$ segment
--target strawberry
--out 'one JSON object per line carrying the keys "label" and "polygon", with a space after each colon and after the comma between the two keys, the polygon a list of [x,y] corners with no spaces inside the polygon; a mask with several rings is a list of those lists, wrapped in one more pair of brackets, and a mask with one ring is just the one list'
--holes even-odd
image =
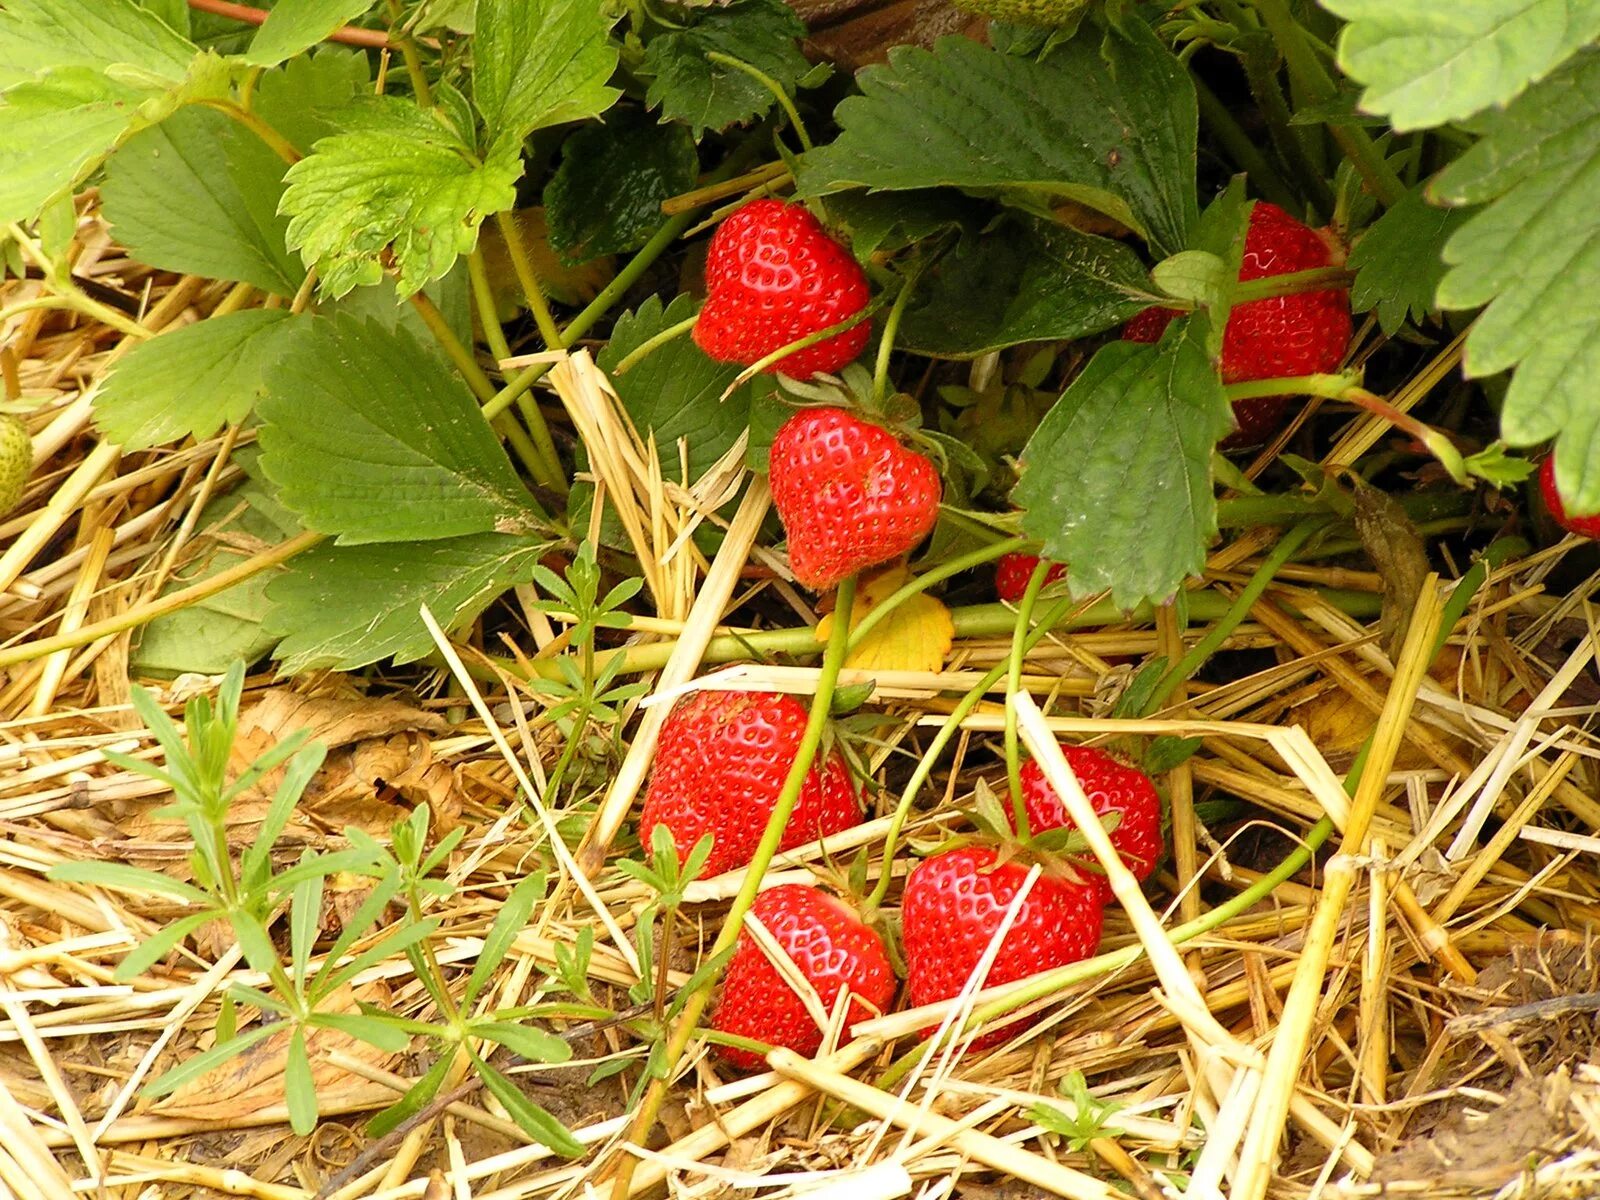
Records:
{"label": "strawberry", "polygon": [[9,414],[0,414],[0,516],[9,513],[23,497],[32,468],[32,444],[26,427],[20,419]]}
{"label": "strawberry", "polygon": [[[1003,554],[997,561],[995,569],[995,589],[999,599],[1007,603],[1017,603],[1021,601],[1034,571],[1040,561],[1038,556],[1015,553]],[[1045,581],[1046,585],[1056,582],[1066,574],[1065,564],[1054,564],[1048,572]]]}
{"label": "strawberry", "polygon": [[[1097,815],[1119,814],[1119,822],[1108,836],[1125,865],[1141,883],[1150,876],[1163,852],[1160,799],[1152,781],[1141,771],[1094,747],[1062,746],[1063,752]],[[1031,832],[1040,833],[1051,829],[1076,827],[1036,760],[1030,760],[1021,767],[1022,793]],[[1086,871],[1102,904],[1113,898],[1109,882],[1100,871]]]}
{"label": "strawberry", "polygon": [[1586,538],[1600,538],[1600,514],[1588,516],[1572,516],[1568,514],[1556,485],[1553,455],[1545,457],[1539,469],[1539,485],[1543,499],[1552,517],[1563,530]]}
{"label": "strawberry", "polygon": [[[977,966],[1030,869],[1020,860],[1003,861],[997,848],[973,844],[941,853],[918,864],[909,876],[902,899],[902,929],[910,1003],[920,1006],[952,998],[962,989]],[[1064,877],[1047,868],[1031,888],[987,976],[985,986],[1009,982],[1085,958],[1096,950],[1101,933],[1102,905],[1092,885],[1080,879]],[[1017,1031],[1017,1021],[974,1039],[974,1049],[996,1045]]]}
{"label": "strawberry", "polygon": [[930,459],[903,446],[891,432],[838,407],[800,409],[779,430],[771,446],[769,472],[774,505],[787,533],[791,567],[800,583],[819,592],[866,568],[880,565],[910,551],[933,529],[942,492],[938,473]]}
{"label": "strawberry", "polygon": [[[693,329],[694,340],[712,359],[748,365],[793,342],[852,317],[866,307],[871,294],[864,271],[844,247],[830,237],[806,207],[761,198],[740,208],[721,223],[710,243],[706,267],[708,298]],[[870,336],[870,322],[863,321],[849,330],[780,359],[769,371],[804,380],[819,372],[834,372],[859,356]]]}
{"label": "strawberry", "polygon": [[[671,831],[681,862],[704,834],[713,834],[713,847],[702,874],[710,876],[748,864],[753,856],[800,745],[809,714],[794,697],[779,693],[699,691],[679,701],[662,727],[639,824],[640,839],[648,847],[654,827],[663,823]],[[844,757],[836,750],[811,766],[779,847],[786,849],[856,826],[863,819]]]}
{"label": "strawberry", "polygon": [[[1348,292],[1344,289],[1327,289],[1247,302],[1233,306],[1224,334],[1220,373],[1225,384],[1327,372],[1337,368],[1347,349],[1352,330]],[[1323,236],[1273,204],[1258,201],[1252,207],[1239,277],[1240,282],[1328,266],[1333,252]],[[1269,396],[1240,401],[1233,406],[1238,429],[1221,443],[1226,450],[1262,443],[1280,428],[1292,406],[1291,396]],[[1123,338],[1139,342],[1157,342],[1178,310],[1151,307],[1124,326]]]}
{"label": "strawberry", "polygon": [[[898,984],[881,938],[846,904],[806,885],[782,885],[760,894],[751,910],[817,993],[830,1015],[840,993],[848,988],[853,997],[846,1020],[848,1025],[885,1012]],[[740,934],[725,975],[722,995],[711,1021],[713,1029],[787,1047],[809,1058],[819,1049],[823,1032],[806,1005],[747,930]],[[719,1046],[719,1054],[736,1067],[759,1070],[763,1060],[752,1051]]]}

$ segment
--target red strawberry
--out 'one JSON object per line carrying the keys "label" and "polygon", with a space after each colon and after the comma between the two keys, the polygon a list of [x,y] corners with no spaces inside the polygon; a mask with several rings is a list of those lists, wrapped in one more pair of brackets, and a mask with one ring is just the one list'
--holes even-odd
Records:
{"label": "red strawberry", "polygon": [[[783,346],[856,315],[867,305],[871,294],[864,271],[846,249],[830,237],[806,207],[761,198],[744,206],[723,221],[711,240],[706,267],[708,298],[693,329],[694,341],[713,359],[750,365]],[[860,355],[870,335],[870,323],[864,321],[846,331],[786,357],[769,369],[801,380],[819,372],[834,372]]]}
{"label": "red strawberry", "polygon": [[[1030,870],[1022,861],[1000,862],[996,848],[971,844],[924,860],[912,872],[905,887],[902,904],[902,927],[910,1003],[922,1005],[950,999],[965,986]],[[1102,906],[1091,884],[1047,873],[1034,882],[987,976],[985,987],[1008,982],[1086,958],[1095,951],[1101,934]],[[1016,1021],[980,1036],[972,1045],[980,1049],[1000,1043],[1017,1031]]]}
{"label": "red strawberry", "polygon": [[[1000,600],[1009,603],[1019,603],[1023,597],[1034,570],[1040,561],[1038,556],[1015,553],[1001,555],[995,564],[995,590]],[[1046,574],[1045,585],[1051,584],[1065,576],[1066,568],[1064,564],[1054,564]]]}
{"label": "red strawberry", "polygon": [[[713,834],[713,848],[702,873],[708,877],[750,862],[799,748],[808,713],[794,697],[777,693],[707,691],[696,692],[678,703],[663,725],[639,823],[640,840],[648,847],[654,827],[663,823],[671,831],[681,862],[704,833]],[[856,826],[863,819],[844,758],[836,750],[811,766],[780,846],[786,849]]]}
{"label": "red strawberry", "polygon": [[1572,516],[1568,514],[1556,485],[1553,455],[1545,457],[1539,469],[1539,486],[1546,506],[1559,526],[1568,532],[1590,539],[1600,538],[1600,514],[1588,516]]}
{"label": "red strawberry", "polygon": [[827,590],[858,571],[885,563],[913,549],[934,527],[941,495],[939,474],[929,459],[905,447],[888,431],[839,408],[811,408],[798,411],[781,426],[771,446],[769,472],[774,504],[787,533],[791,566],[798,581],[815,591]]}
{"label": "red strawberry", "polygon": [[[1125,865],[1141,883],[1151,875],[1163,851],[1160,802],[1154,783],[1141,771],[1094,747],[1062,746],[1063,753],[1097,814],[1119,813],[1120,821],[1108,836]],[[1030,760],[1021,767],[1022,792],[1031,831],[1036,834],[1051,829],[1077,827],[1036,761]],[[1110,885],[1103,873],[1085,871],[1102,903],[1112,898]]]}
{"label": "red strawberry", "polygon": [[[880,936],[862,922],[848,905],[806,885],[783,885],[762,893],[751,909],[817,993],[829,1014],[843,989],[853,993],[846,1026],[886,1011],[898,984]],[[798,994],[789,985],[749,932],[741,932],[725,976],[722,995],[712,1019],[713,1029],[787,1047],[806,1057],[816,1054],[823,1032]],[[721,1046],[718,1053],[738,1068],[757,1069],[764,1065],[757,1053]]]}
{"label": "red strawberry", "polygon": [[[1224,334],[1220,373],[1227,384],[1327,372],[1337,368],[1348,346],[1352,329],[1347,290],[1327,289],[1247,302],[1233,307]],[[1271,203],[1257,202],[1251,211],[1239,279],[1245,281],[1328,266],[1333,253],[1320,234]],[[1221,444],[1229,450],[1263,442],[1280,428],[1293,403],[1291,397],[1271,396],[1241,401],[1233,407],[1239,428]],[[1124,327],[1123,338],[1139,342],[1156,342],[1179,311],[1153,307],[1136,316]]]}

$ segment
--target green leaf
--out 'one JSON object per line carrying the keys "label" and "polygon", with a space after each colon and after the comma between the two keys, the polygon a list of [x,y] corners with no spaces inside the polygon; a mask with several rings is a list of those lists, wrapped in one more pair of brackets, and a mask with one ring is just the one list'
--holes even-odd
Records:
{"label": "green leaf", "polygon": [[[278,636],[264,629],[263,621],[270,607],[265,594],[270,583],[283,568],[260,573],[206,599],[154,619],[139,632],[130,663],[142,674],[168,678],[184,673],[219,674],[235,661],[253,663],[273,648]],[[266,483],[252,478],[236,488],[211,500],[201,514],[190,550],[160,594],[164,596],[239,564],[259,549],[275,545],[302,530],[294,514],[278,504]]]}
{"label": "green leaf", "polygon": [[255,91],[254,112],[304,153],[320,139],[339,132],[339,122],[344,110],[361,104],[371,91],[369,63],[362,52],[344,47],[324,46],[312,55],[301,55],[262,75]]}
{"label": "green leaf", "polygon": [[1472,378],[1516,368],[1505,396],[1500,426],[1506,442],[1526,447],[1558,434],[1555,475],[1570,512],[1600,512],[1600,455],[1594,452],[1600,421],[1594,381],[1600,377],[1600,209],[1593,200],[1600,185],[1600,48],[1588,49],[1506,108],[1482,119],[1482,139],[1435,180],[1433,194],[1449,204],[1487,204],[1450,238],[1443,255],[1451,268],[1438,288],[1437,303],[1448,310],[1488,306],[1475,322],[1466,345],[1464,371]]}
{"label": "green leaf", "polygon": [[1440,208],[1427,204],[1420,186],[1383,214],[1356,243],[1347,263],[1357,273],[1351,292],[1352,308],[1359,313],[1376,309],[1383,332],[1393,336],[1409,318],[1420,322],[1435,306],[1435,295],[1446,270],[1442,255],[1446,243],[1471,215],[1469,210]]}
{"label": "green leaf", "polygon": [[509,1022],[486,1021],[472,1023],[472,1035],[484,1037],[505,1047],[528,1062],[545,1063],[561,1063],[571,1058],[571,1046],[563,1039],[549,1032],[526,1025]]}
{"label": "green leaf", "polygon": [[588,0],[478,0],[474,41],[473,96],[494,145],[506,147],[514,159],[524,139],[536,129],[595,116],[609,108],[621,93],[607,85],[619,58],[609,35],[610,22],[600,5]]}
{"label": "green leaf", "polygon": [[1323,5],[1348,22],[1338,43],[1340,68],[1367,87],[1361,98],[1362,109],[1387,116],[1398,131],[1410,131],[1455,122],[1494,106],[1504,106],[1600,34],[1600,0],[1471,0],[1465,3],[1441,4],[1436,0],[1323,0]]}
{"label": "green leaf", "polygon": [[309,1019],[308,1024],[335,1030],[389,1053],[403,1053],[410,1047],[413,1036],[410,1032],[380,1017],[353,1013],[316,1013]]}
{"label": "green leaf", "polygon": [[[358,955],[325,974],[319,970],[316,985],[321,994],[330,993],[376,964],[397,954],[405,953],[434,934],[438,927],[438,919],[430,918],[419,922],[403,925]],[[330,957],[329,962],[336,961]]]}
{"label": "green leaf", "polygon": [[172,1093],[185,1084],[238,1056],[260,1041],[282,1029],[281,1022],[270,1022],[254,1026],[207,1051],[186,1060],[147,1084],[144,1093],[147,1097],[156,1098]]}
{"label": "green leaf", "polygon": [[209,904],[211,897],[197,888],[159,872],[119,863],[98,861],[70,861],[57,864],[49,870],[48,877],[53,880],[85,884],[138,894],[164,896],[192,904]]}
{"label": "green leaf", "polygon": [[284,1071],[285,1098],[292,1130],[298,1135],[307,1137],[315,1128],[318,1115],[317,1091],[307,1051],[303,1029],[297,1027],[291,1036],[287,1049]]}
{"label": "green leaf", "polygon": [[866,68],[857,77],[863,94],[843,100],[836,114],[843,131],[836,141],[806,154],[801,166],[800,194],[813,197],[855,187],[897,191],[945,186],[992,194],[1034,209],[1064,197],[1097,210],[1137,231],[1163,256],[1184,248],[1187,232],[1196,215],[1196,101],[1189,74],[1147,27],[1132,19],[1124,30],[1107,31],[1102,42],[1079,36],[1040,60],[1011,56],[962,38],[943,38],[932,51],[897,46],[886,65]]}
{"label": "green leaf", "polygon": [[875,194],[863,191],[844,192],[828,199],[828,213],[831,221],[846,226],[851,250],[859,260],[865,261],[878,252],[893,252],[949,229],[961,229],[975,233],[992,215],[987,205],[953,189],[929,189],[920,191]]}
{"label": "green leaf", "polygon": [[521,1129],[553,1152],[566,1157],[575,1157],[583,1153],[583,1147],[562,1124],[542,1108],[535,1104],[510,1080],[474,1053],[471,1060],[485,1085]]}
{"label": "green leaf", "polygon": [[704,130],[721,130],[765,113],[776,103],[773,94],[750,74],[707,58],[708,52],[720,52],[756,67],[790,93],[811,67],[797,45],[806,32],[804,25],[783,0],[737,0],[730,4],[699,9],[690,28],[661,33],[649,40],[645,49],[645,74],[652,75],[645,101],[651,107],[661,106],[663,118],[687,123],[697,139]]}
{"label": "green leaf", "polygon": [[441,1053],[425,1074],[393,1105],[374,1116],[368,1123],[365,1131],[368,1137],[375,1139],[381,1138],[427,1106],[437,1094],[449,1072],[455,1057],[453,1053]]}
{"label": "green leaf", "polygon": [[284,243],[288,221],[277,213],[286,168],[284,162],[252,133],[213,109],[190,107],[160,125],[135,135],[110,158],[102,188],[103,208],[118,240],[136,260],[165,270],[248,283],[279,296],[294,296],[306,272]]}
{"label": "green leaf", "polygon": [[19,83],[0,96],[0,223],[29,220],[52,199],[76,185],[129,128],[130,115],[149,93],[129,87],[86,68],[65,68],[40,81]]}
{"label": "green leaf", "polygon": [[1022,530],[1043,542],[1044,556],[1071,564],[1068,579],[1074,596],[1110,590],[1117,606],[1128,609],[1142,600],[1164,601],[1188,577],[1203,569],[1205,546],[1218,530],[1209,459],[1216,443],[1232,426],[1229,405],[1206,350],[1205,319],[1174,321],[1158,345],[1115,342],[1102,347],[1042,422],[1023,452],[1021,479],[1012,497],[1024,510]]}
{"label": "green leaf", "polygon": [[658,296],[648,299],[636,310],[617,319],[608,347],[599,354],[598,365],[610,374],[619,399],[642,436],[655,435],[665,478],[684,481],[678,441],[687,442],[688,482],[693,482],[734,444],[747,422],[748,390],[741,387],[724,401],[720,396],[742,368],[712,360],[687,335],[665,344],[617,376],[615,366],[652,336],[692,315],[695,306],[691,296],[680,295],[664,308]]}
{"label": "green leaf", "polygon": [[542,193],[552,243],[567,261],[577,263],[603,256],[636,250],[647,242],[663,222],[662,202],[693,187],[698,166],[695,144],[687,129],[680,125],[661,126],[649,115],[630,110],[617,112],[604,124],[583,125],[564,142],[561,163]]}
{"label": "green leaf", "polygon": [[[725,401],[720,398],[742,368],[712,361],[686,335],[664,344],[619,375],[614,372],[623,359],[652,336],[692,315],[695,306],[692,298],[683,293],[664,308],[658,296],[647,299],[636,312],[626,313],[617,320],[610,342],[598,357],[598,365],[608,373],[625,410],[643,437],[653,434],[664,479],[693,484],[732,446],[748,425],[751,385],[740,386]],[[588,514],[594,488],[587,483],[574,487],[569,506],[569,523],[581,528]],[[628,545],[626,536],[614,516],[607,511],[601,541],[616,548]],[[703,546],[717,534],[704,524],[696,533]],[[580,454],[579,470],[587,465],[587,455]]]}
{"label": "green leaf", "polygon": [[543,873],[534,873],[523,878],[513,889],[501,907],[479,953],[465,991],[462,1007],[469,1008],[506,957],[517,936],[527,924],[535,904],[546,895],[546,882]]}
{"label": "green leaf", "polygon": [[277,340],[293,320],[286,310],[255,309],[208,319],[141,343],[114,366],[94,400],[96,423],[112,440],[134,450],[147,449],[191,435],[201,440],[210,436],[224,424],[242,422],[264,390],[264,370],[277,351]]}
{"label": "green leaf", "polygon": [[253,38],[245,57],[247,61],[260,66],[272,66],[291,58],[323,41],[332,32],[368,11],[376,0],[278,0]]}
{"label": "green leaf", "polygon": [[267,629],[283,638],[276,654],[288,675],[321,668],[352,670],[389,657],[403,665],[432,653],[435,647],[418,614],[424,602],[445,630],[457,629],[473,619],[500,594],[530,577],[533,564],[549,549],[549,542],[527,537],[489,533],[423,542],[343,547],[321,545],[292,560],[287,571],[268,586]]}
{"label": "green leaf", "polygon": [[1152,303],[1147,275],[1137,255],[1123,244],[1039,219],[1011,219],[984,235],[964,238],[925,275],[908,305],[899,339],[900,348],[935,357],[969,358],[1024,342],[1085,337],[1119,325]]}
{"label": "green leaf", "polygon": [[268,371],[268,392],[256,406],[265,424],[260,435],[263,471],[280,487],[280,499],[312,529],[337,536],[341,544],[426,540],[493,531],[520,532],[532,524],[531,500],[467,389],[439,358],[406,332],[346,317],[320,318],[296,330]]}
{"label": "green leaf", "polygon": [[127,983],[142,976],[158,961],[164,958],[182,941],[203,926],[217,919],[216,913],[208,911],[171,921],[133,949],[118,963],[114,973],[115,980],[120,983]]}
{"label": "green leaf", "polygon": [[483,218],[512,207],[522,167],[517,145],[509,145],[478,164],[455,132],[434,113],[406,101],[377,96],[345,116],[359,128],[318,141],[313,152],[288,170],[280,210],[289,216],[286,242],[319,271],[322,294],[338,298],[357,286],[375,284],[383,276],[383,251],[392,248],[402,295],[408,296],[449,271],[459,257],[473,250]]}
{"label": "green leaf", "polygon": [[1202,250],[1187,250],[1171,256],[1156,265],[1152,272],[1153,281],[1167,296],[1208,306],[1227,294],[1236,276],[1217,254]]}
{"label": "green leaf", "polygon": [[48,71],[80,67],[100,72],[113,65],[126,65],[175,83],[184,80],[197,49],[160,19],[158,15],[128,0],[9,0],[0,11],[0,89]]}

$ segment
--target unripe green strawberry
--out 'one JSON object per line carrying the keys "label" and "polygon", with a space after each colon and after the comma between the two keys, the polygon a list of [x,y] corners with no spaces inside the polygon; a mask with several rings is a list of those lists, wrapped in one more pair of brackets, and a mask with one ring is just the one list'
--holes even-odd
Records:
{"label": "unripe green strawberry", "polygon": [[1050,27],[1067,25],[1079,16],[1088,6],[1089,0],[955,0],[957,7],[997,20],[1021,24]]}
{"label": "unripe green strawberry", "polygon": [[7,414],[0,414],[0,516],[9,513],[22,498],[32,468],[32,445],[26,427],[17,417]]}

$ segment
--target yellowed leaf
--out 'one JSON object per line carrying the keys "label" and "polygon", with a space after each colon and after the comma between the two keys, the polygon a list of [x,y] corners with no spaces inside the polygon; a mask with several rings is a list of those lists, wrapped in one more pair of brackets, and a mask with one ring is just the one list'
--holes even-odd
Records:
{"label": "yellowed leaf", "polygon": [[[940,671],[953,644],[954,626],[949,611],[938,599],[921,592],[897,606],[847,655],[844,665],[848,668],[872,671]],[[902,564],[865,578],[859,587],[852,610],[852,627],[860,624],[866,616],[912,579],[910,571]],[[819,642],[827,642],[833,622],[832,613],[820,621],[815,634]]]}

